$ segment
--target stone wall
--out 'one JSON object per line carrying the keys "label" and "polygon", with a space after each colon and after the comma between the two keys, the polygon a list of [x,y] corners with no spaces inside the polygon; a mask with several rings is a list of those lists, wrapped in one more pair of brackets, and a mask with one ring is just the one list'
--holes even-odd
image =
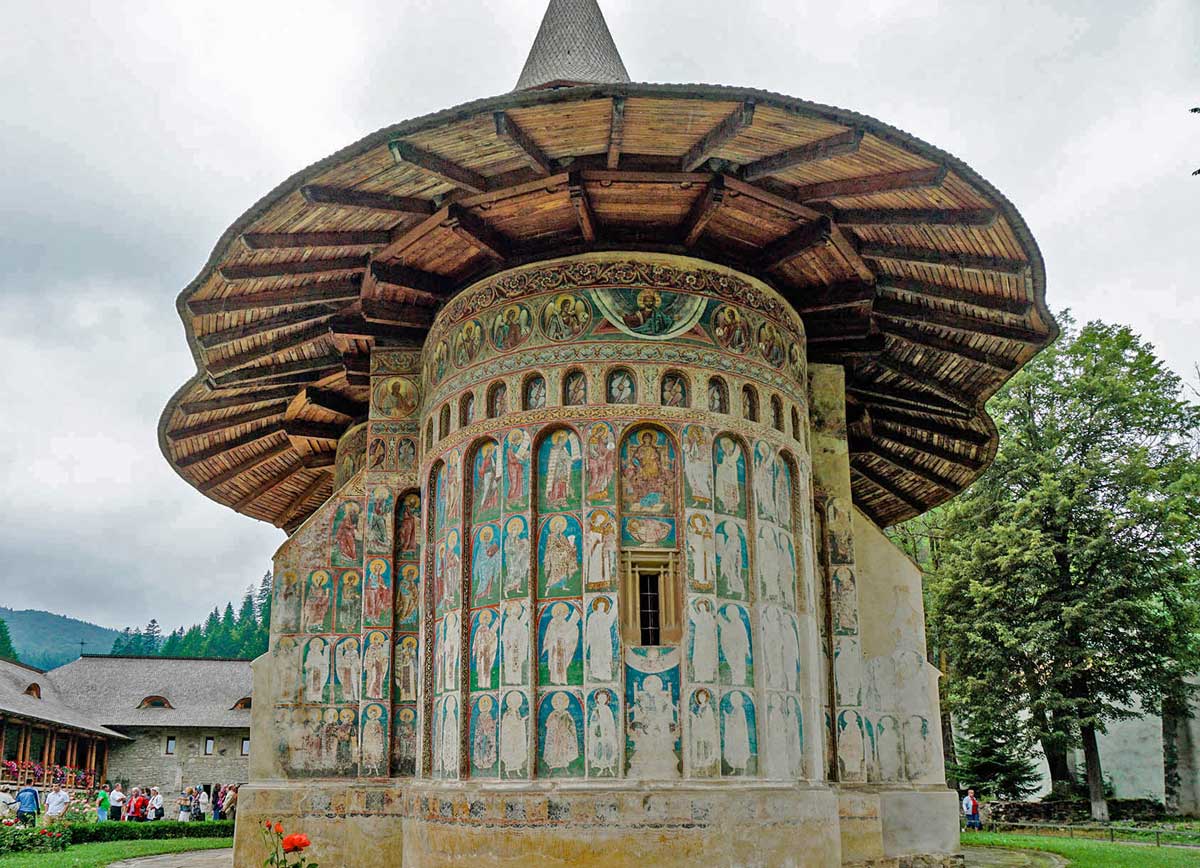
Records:
{"label": "stone wall", "polygon": [[[184,729],[132,728],[125,731],[134,741],[113,743],[108,764],[108,781],[120,781],[127,790],[131,786],[158,786],[167,800],[182,788],[203,784],[223,784],[245,782],[249,776],[249,758],[241,755],[242,740],[250,735],[249,729],[188,728]],[[204,756],[205,737],[215,737],[214,755]],[[166,743],[170,735],[176,739],[174,756],[165,755]]]}

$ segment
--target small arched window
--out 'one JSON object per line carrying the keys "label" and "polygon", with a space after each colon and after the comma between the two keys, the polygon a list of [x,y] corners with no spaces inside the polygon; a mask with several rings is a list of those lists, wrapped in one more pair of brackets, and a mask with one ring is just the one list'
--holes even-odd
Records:
{"label": "small arched window", "polygon": [[778,396],[773,395],[770,402],[771,406],[771,421],[772,427],[781,432],[785,431],[784,426],[783,412],[781,400]]}
{"label": "small arched window", "polygon": [[138,706],[141,709],[158,708],[169,709],[173,708],[169,701],[164,697],[160,695],[151,695],[145,697]]}
{"label": "small arched window", "polygon": [[506,414],[508,401],[507,396],[507,385],[503,382],[499,382],[492,385],[489,389],[487,395],[487,405],[486,409],[488,418],[499,418]]}
{"label": "small arched window", "polygon": [[539,410],[546,407],[546,383],[544,378],[538,374],[529,378],[523,387],[522,404],[524,410]]}
{"label": "small arched window", "polygon": [[669,407],[685,407],[689,406],[687,382],[684,376],[677,372],[667,372],[661,382],[660,395],[661,405]]}
{"label": "small arched window", "polygon": [[248,696],[240,699],[232,706],[231,710],[250,710],[252,707],[252,698]]}
{"label": "small arched window", "polygon": [[725,414],[729,413],[729,403],[728,388],[724,380],[718,377],[714,377],[709,380],[708,387],[708,404],[710,412]]}
{"label": "small arched window", "polygon": [[425,447],[427,450],[432,449],[434,433],[433,430],[433,420],[429,419],[426,424],[425,433]]}
{"label": "small arched window", "polygon": [[472,423],[474,414],[474,396],[472,392],[468,392],[460,399],[459,414],[459,427],[464,427]]}
{"label": "small arched window", "polygon": [[40,685],[34,681],[24,690],[24,694],[40,700],[42,697]]}
{"label": "small arched window", "polygon": [[801,440],[800,423],[798,410],[793,406],[791,409],[791,434],[793,439],[797,441]]}
{"label": "small arched window", "polygon": [[611,404],[631,404],[636,403],[636,384],[634,376],[631,371],[621,368],[609,373],[606,384],[606,401]]}
{"label": "small arched window", "polygon": [[563,395],[562,402],[564,406],[579,406],[587,403],[587,382],[585,374],[578,370],[569,371],[563,381]]}
{"label": "small arched window", "polygon": [[742,417],[748,420],[756,422],[759,421],[759,409],[758,396],[753,386],[746,384],[742,390]]}
{"label": "small arched window", "polygon": [[439,413],[439,432],[438,430],[439,439],[445,438],[450,432],[450,408],[449,404],[444,404]]}

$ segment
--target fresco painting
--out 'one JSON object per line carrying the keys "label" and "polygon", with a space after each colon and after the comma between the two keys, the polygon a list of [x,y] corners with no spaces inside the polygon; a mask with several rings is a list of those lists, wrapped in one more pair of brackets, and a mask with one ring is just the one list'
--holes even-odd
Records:
{"label": "fresco painting", "polygon": [[485,693],[471,698],[471,715],[468,735],[470,748],[470,766],[472,775],[483,777],[495,777],[498,773],[499,751],[499,718],[495,694]]}
{"label": "fresco painting", "polygon": [[684,502],[687,507],[708,509],[712,507],[712,451],[711,440],[705,428],[699,425],[689,425],[683,429],[681,437],[684,468]]}
{"label": "fresco painting", "polygon": [[704,778],[720,776],[721,744],[717,702],[711,689],[702,687],[693,691],[689,700],[687,728],[688,736],[688,763],[691,776]]}
{"label": "fresco painting", "polygon": [[579,438],[571,431],[559,428],[542,440],[538,452],[538,514],[545,514],[577,510],[581,507],[582,473],[582,452]]}
{"label": "fresco painting", "polygon": [[579,596],[582,588],[582,531],[578,519],[573,515],[555,515],[543,520],[538,542],[538,594],[539,598]]}
{"label": "fresco painting", "polygon": [[394,716],[392,742],[392,772],[394,776],[410,777],[415,776],[417,768],[417,749],[418,737],[416,708],[411,705],[395,709]]}
{"label": "fresco painting", "polygon": [[749,614],[744,607],[736,603],[727,603],[719,607],[716,619],[717,623],[720,683],[728,685],[754,685],[754,664],[751,654],[751,624]]}
{"label": "fresco painting", "polygon": [[366,544],[366,550],[371,553],[390,553],[392,549],[393,516],[395,499],[390,489],[385,486],[375,486],[368,501]]}
{"label": "fresco painting", "polygon": [[538,777],[582,777],[584,773],[584,726],[582,704],[579,694],[574,691],[555,690],[544,693],[539,699],[537,740],[538,748]]}
{"label": "fresco painting", "polygon": [[419,554],[418,540],[421,517],[421,499],[419,493],[411,492],[402,497],[398,512],[398,518],[396,524],[396,558],[400,560],[416,560]]}
{"label": "fresco painting", "polygon": [[746,466],[744,449],[733,437],[722,435],[716,438],[713,448],[714,505],[718,514],[745,519],[747,514],[746,491]]}
{"label": "fresco painting", "polygon": [[512,429],[504,439],[504,502],[509,509],[523,509],[528,505],[530,489],[530,464],[532,452],[532,441],[528,432],[523,429]]}
{"label": "fresco painting", "polygon": [[586,460],[588,481],[587,486],[587,502],[591,505],[611,504],[615,499],[614,486],[616,478],[617,459],[615,437],[612,426],[602,421],[592,425],[587,432]]}
{"label": "fresco painting", "polygon": [[502,779],[527,778],[530,770],[529,751],[530,702],[527,694],[521,691],[511,690],[503,693],[501,701],[503,705],[499,726],[499,774]]}
{"label": "fresco painting", "polygon": [[623,333],[646,340],[669,340],[687,332],[698,324],[706,308],[707,300],[704,296],[692,295],[646,287],[621,287],[617,288],[600,288],[592,291],[592,297],[605,319]]}
{"label": "fresco painting", "polygon": [[528,523],[522,515],[507,518],[505,525],[502,558],[503,582],[503,595],[504,599],[521,598],[528,596],[530,572],[530,543]]}
{"label": "fresco painting", "polygon": [[587,700],[587,776],[594,778],[617,778],[621,757],[621,722],[622,718],[619,697],[613,689],[600,688],[589,692]]}
{"label": "fresco painting", "polygon": [[652,516],[673,514],[676,506],[677,458],[674,444],[665,432],[655,428],[642,427],[633,429],[623,440],[621,448],[622,506],[623,514]]}
{"label": "fresco painting", "polygon": [[578,685],[583,684],[582,625],[583,618],[578,602],[560,600],[548,603],[541,607],[538,622],[538,650],[539,668],[538,684],[545,686],[557,686]]}
{"label": "fresco painting", "polygon": [[363,592],[363,626],[391,626],[394,602],[391,577],[392,567],[389,559],[377,557],[368,559],[366,577]]}
{"label": "fresco painting", "polygon": [[517,349],[531,333],[533,324],[533,317],[528,307],[522,304],[512,304],[502,309],[493,319],[491,334],[493,343],[498,351],[505,352]]}
{"label": "fresco painting", "polygon": [[470,690],[490,690],[498,687],[500,655],[500,623],[497,611],[488,607],[477,611],[472,615],[470,657],[471,662],[470,681]]}
{"label": "fresco painting", "polygon": [[395,629],[400,631],[417,630],[419,614],[419,566],[414,563],[405,563],[400,566],[400,573],[397,583],[395,599],[394,622]]}
{"label": "fresco painting", "polygon": [[526,600],[507,601],[502,605],[501,650],[501,679],[504,686],[528,686],[530,665],[530,603]]}
{"label": "fresco painting", "polygon": [[362,583],[360,573],[356,570],[346,570],[339,575],[337,582],[337,608],[334,623],[337,631],[343,633],[356,633],[360,631],[363,611],[362,600]]}
{"label": "fresco painting", "polygon": [[587,682],[601,684],[614,682],[618,676],[619,644],[617,625],[617,603],[614,597],[606,595],[598,595],[588,600],[586,606],[586,624],[584,630],[584,658]]}
{"label": "fresco painting", "polygon": [[543,309],[540,323],[543,334],[550,340],[556,342],[568,341],[581,335],[591,322],[591,310],[587,302],[573,295],[564,294],[551,298]]}
{"label": "fresco painting", "polygon": [[362,507],[357,500],[346,500],[339,505],[336,511],[332,526],[331,553],[331,565],[335,567],[353,567],[362,568],[363,544],[361,522]]}
{"label": "fresco painting", "polygon": [[717,594],[723,598],[744,601],[749,601],[749,556],[744,522],[731,518],[722,518],[717,523],[714,541]]}
{"label": "fresco painting", "polygon": [[722,774],[726,776],[751,776],[757,773],[758,744],[755,705],[752,695],[746,691],[736,689],[724,692],[721,699]]}
{"label": "fresco painting", "polygon": [[492,523],[475,528],[471,568],[472,572],[472,604],[476,606],[495,604],[500,599],[503,560],[499,525]]}
{"label": "fresco painting", "polygon": [[395,702],[415,702],[418,695],[418,680],[419,666],[418,637],[410,634],[401,637],[395,642],[393,672],[393,697]]}
{"label": "fresco painting", "polygon": [[688,610],[688,623],[685,648],[688,660],[688,677],[690,682],[713,684],[718,681],[718,631],[714,600],[707,597],[699,597],[690,599]]}
{"label": "fresco painting", "polygon": [[680,658],[678,648],[636,647],[626,648],[625,663],[626,744],[626,775],[632,778],[663,780],[678,778],[681,774],[681,739],[679,714]]}
{"label": "fresco painting", "polygon": [[358,637],[346,637],[337,642],[333,647],[333,662],[335,681],[333,701],[338,702],[357,702],[361,697],[362,671],[362,659],[360,655],[360,645]]}
{"label": "fresco painting", "polygon": [[484,442],[475,452],[472,484],[474,494],[471,517],[472,521],[479,522],[491,521],[499,517],[501,505],[501,492],[503,468],[501,448],[497,442],[488,440]]}
{"label": "fresco painting", "polygon": [[372,391],[371,410],[381,418],[394,419],[404,419],[411,416],[419,404],[419,390],[417,384],[407,377],[396,376],[385,378],[376,383]]}
{"label": "fresco painting", "polygon": [[714,591],[716,569],[714,547],[714,538],[711,515],[703,511],[696,510],[687,512],[686,543],[688,590],[697,593],[708,593]]}
{"label": "fresco painting", "polygon": [[303,628],[306,632],[319,633],[329,632],[332,617],[331,605],[334,593],[333,583],[329,570],[319,569],[312,572],[307,579],[303,607]]}

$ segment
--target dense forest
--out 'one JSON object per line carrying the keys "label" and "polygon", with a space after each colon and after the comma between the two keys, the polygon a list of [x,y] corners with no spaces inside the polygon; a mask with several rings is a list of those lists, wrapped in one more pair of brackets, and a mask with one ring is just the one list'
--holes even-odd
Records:
{"label": "dense forest", "polygon": [[237,610],[232,602],[227,602],[223,610],[215,606],[202,624],[195,624],[185,630],[181,627],[164,636],[156,618],[140,629],[127,627],[113,641],[110,654],[157,655],[167,657],[196,657],[253,659],[267,650],[269,634],[271,599],[271,573],[266,573],[257,587],[248,587]]}
{"label": "dense forest", "polygon": [[[39,669],[48,670],[67,663],[77,658],[82,651],[86,653],[106,653],[120,632],[99,625],[46,611],[29,609],[15,610],[0,606],[0,621],[7,625],[6,633],[10,636],[13,652],[10,658]],[[4,643],[0,640],[0,657],[5,657]]]}

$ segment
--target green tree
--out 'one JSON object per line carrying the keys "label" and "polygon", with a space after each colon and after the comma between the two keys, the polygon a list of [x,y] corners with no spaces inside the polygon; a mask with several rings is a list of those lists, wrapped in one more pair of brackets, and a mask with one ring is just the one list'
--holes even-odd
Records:
{"label": "green tree", "polygon": [[952,768],[960,789],[974,788],[981,797],[1020,800],[1037,791],[1040,780],[1038,768],[1032,757],[1032,747],[1026,738],[1006,722],[999,722],[984,715],[961,718],[961,736],[955,739],[957,759]]}
{"label": "green tree", "polygon": [[273,590],[273,580],[271,571],[267,571],[262,578],[257,591],[258,618],[261,625],[268,634],[270,629]]}
{"label": "green tree", "polygon": [[160,656],[167,657],[171,657],[180,656],[180,648],[183,640],[184,632],[182,628],[177,628],[168,635],[159,652]]}
{"label": "green tree", "polygon": [[933,584],[934,620],[952,665],[951,699],[960,710],[1001,720],[1027,720],[1029,735],[1042,743],[1055,783],[1068,781],[1066,749],[1082,743],[1094,819],[1108,818],[1096,734],[1110,721],[1160,709],[1164,700],[1177,698],[1183,675],[1197,667],[1197,567],[1200,562],[1200,465],[1196,451],[1200,412],[1182,397],[1182,383],[1129,328],[1093,322],[1078,330],[1067,314],[1061,340],[1028,363],[988,404],[1001,438],[993,466],[967,491],[949,505]]}
{"label": "green tree", "polygon": [[142,631],[142,653],[149,655],[156,655],[160,653],[162,642],[162,637],[161,628],[157,620],[152,618]]}
{"label": "green tree", "polygon": [[18,661],[17,653],[13,645],[6,622],[0,618],[0,660]]}

